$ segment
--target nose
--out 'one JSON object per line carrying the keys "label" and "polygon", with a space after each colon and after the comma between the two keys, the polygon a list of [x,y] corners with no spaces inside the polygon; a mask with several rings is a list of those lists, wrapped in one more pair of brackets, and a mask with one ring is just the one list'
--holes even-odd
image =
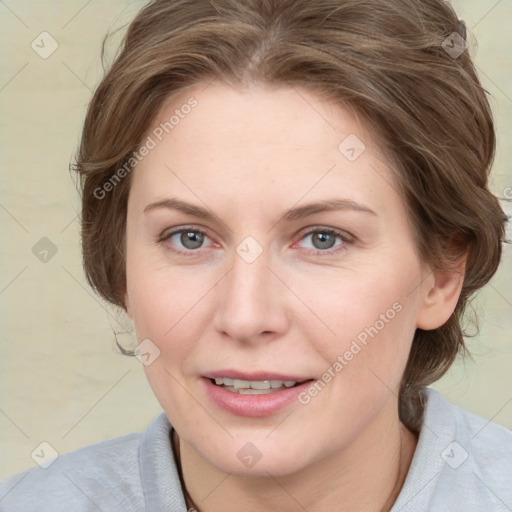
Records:
{"label": "nose", "polygon": [[214,326],[217,331],[233,340],[245,343],[251,343],[274,339],[280,336],[288,329],[290,317],[286,303],[286,295],[283,290],[283,286],[267,265],[267,260],[262,256],[252,263],[248,263],[235,253],[232,269],[217,288],[218,305],[214,318]]}

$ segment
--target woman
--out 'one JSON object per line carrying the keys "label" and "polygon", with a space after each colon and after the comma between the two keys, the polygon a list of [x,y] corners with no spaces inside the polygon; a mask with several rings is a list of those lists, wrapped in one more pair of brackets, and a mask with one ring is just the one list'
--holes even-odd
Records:
{"label": "woman", "polygon": [[427,386],[441,377],[464,347],[461,319],[469,297],[491,279],[499,264],[506,217],[486,185],[496,143],[490,108],[467,51],[464,28],[448,4],[439,0],[347,0],[181,1],[153,0],[131,22],[120,53],[90,102],[76,165],[83,184],[82,228],[84,263],[88,281],[102,297],[125,310],[134,323],[139,346],[134,353],[141,359],[150,384],[164,411],[145,432],[97,444],[60,457],[48,468],[30,470],[3,483],[0,510],[295,511],[506,510],[511,508],[512,435],[507,429],[452,405]]}

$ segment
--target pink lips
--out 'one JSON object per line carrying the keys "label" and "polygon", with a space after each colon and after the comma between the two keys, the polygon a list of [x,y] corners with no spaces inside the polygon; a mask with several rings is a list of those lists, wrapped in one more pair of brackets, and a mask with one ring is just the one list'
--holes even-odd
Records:
{"label": "pink lips", "polygon": [[[206,393],[217,406],[226,411],[236,415],[250,417],[261,417],[273,415],[279,412],[295,401],[300,393],[310,385],[312,379],[307,379],[303,377],[266,372],[243,373],[235,370],[224,370],[209,373],[202,378]],[[254,395],[242,394],[229,391],[216,384],[211,380],[222,377],[252,381],[272,380],[293,381],[301,383],[291,388],[284,388],[271,393]]]}

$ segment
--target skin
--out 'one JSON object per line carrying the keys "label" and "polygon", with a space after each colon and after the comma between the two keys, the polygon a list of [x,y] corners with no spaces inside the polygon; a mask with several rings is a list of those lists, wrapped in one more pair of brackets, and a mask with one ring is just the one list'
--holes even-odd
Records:
{"label": "skin", "polygon": [[[133,170],[127,221],[126,309],[135,326],[138,340],[150,339],[160,350],[160,356],[144,369],[150,385],[179,436],[181,461],[186,487],[200,511],[239,511],[266,511],[389,510],[402,487],[418,438],[400,423],[397,410],[398,390],[416,328],[433,329],[443,324],[454,310],[463,281],[457,272],[434,273],[417,253],[407,208],[395,185],[391,162],[380,153],[377,140],[351,112],[304,89],[258,85],[242,91],[217,82],[196,85],[163,107],[151,129],[165,121],[193,95],[199,103]],[[229,368],[245,371],[264,370],[319,379],[365,328],[372,325],[397,302],[402,310],[306,405],[296,402],[277,414],[258,418],[241,417],[222,410],[205,395],[201,377],[205,372]],[[347,199],[371,209],[374,214],[353,209],[320,212],[296,220],[279,220],[285,210],[328,199]],[[146,205],[172,198],[208,209],[215,216],[208,220],[170,208],[154,208],[145,212]],[[179,234],[160,242],[161,236],[183,227],[207,232],[200,249],[184,247]],[[337,148],[350,133],[365,143],[366,150],[352,163]],[[263,249],[260,257],[248,264],[235,250],[248,235]],[[263,455],[252,468],[244,467],[236,453],[250,441]],[[318,245],[318,233],[327,227],[343,232],[345,240],[334,236],[330,250]]]}

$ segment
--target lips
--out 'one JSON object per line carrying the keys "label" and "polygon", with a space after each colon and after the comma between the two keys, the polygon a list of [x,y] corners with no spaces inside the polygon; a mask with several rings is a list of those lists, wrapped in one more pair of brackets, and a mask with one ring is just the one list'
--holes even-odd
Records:
{"label": "lips", "polygon": [[288,375],[271,372],[255,372],[249,373],[232,370],[225,370],[209,373],[202,378],[206,393],[214,403],[222,409],[236,415],[252,417],[268,416],[277,413],[294,402],[300,393],[314,379],[296,375]]}

